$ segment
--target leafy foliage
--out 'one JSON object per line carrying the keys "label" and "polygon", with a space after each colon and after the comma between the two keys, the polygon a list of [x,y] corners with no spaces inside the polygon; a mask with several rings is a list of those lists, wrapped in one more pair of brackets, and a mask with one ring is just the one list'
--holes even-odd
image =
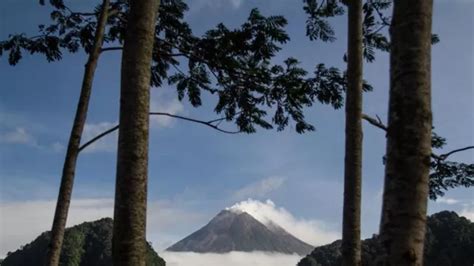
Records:
{"label": "leafy foliage", "polygon": [[430,194],[429,192],[430,199],[435,200],[436,198],[444,196],[444,191],[445,191],[451,188],[462,187],[468,188],[474,185],[474,164],[470,164],[448,161],[433,159],[431,163],[431,171],[429,183],[430,189]]}
{"label": "leafy foliage", "polygon": [[[367,0],[363,5],[363,56],[367,62],[373,62],[375,59],[376,50],[387,52],[390,50],[390,42],[387,36],[388,32],[387,29],[391,24],[391,16],[387,13],[391,11],[392,0]],[[343,6],[348,1],[324,0],[303,0],[304,4],[303,8],[308,16],[306,23],[306,34],[310,40],[320,40],[326,42],[331,42],[336,40],[336,34],[330,23],[330,19],[345,14],[345,10]],[[432,34],[432,44],[438,43],[439,39],[438,35]],[[343,60],[347,60],[346,54]]]}
{"label": "leafy foliage", "polygon": [[[224,116],[228,122],[234,121],[240,132],[253,133],[259,127],[266,129],[276,128],[281,131],[293,121],[297,133],[314,130],[314,126],[306,121],[303,112],[305,108],[311,106],[316,101],[339,108],[342,104],[342,93],[345,89],[345,75],[336,69],[318,65],[313,77],[299,66],[299,62],[293,58],[288,58],[281,64],[272,64],[273,59],[289,39],[284,29],[287,23],[283,16],[264,16],[256,9],[251,11],[246,22],[236,29],[230,29],[221,23],[200,37],[193,35],[189,26],[183,19],[188,7],[182,0],[163,0],[161,4],[156,26],[151,85],[160,86],[165,82],[176,87],[180,101],[186,99],[195,107],[202,106],[202,94],[206,92],[217,97],[215,112]],[[39,36],[28,37],[24,34],[11,35],[7,40],[0,42],[0,54],[9,52],[9,62],[13,65],[19,62],[24,52],[43,54],[48,61],[56,61],[61,59],[64,52],[76,52],[81,49],[89,53],[100,5],[91,13],[76,13],[65,7],[54,5],[55,9],[51,13],[52,24],[48,26],[41,26]],[[128,0],[112,1],[103,51],[120,49],[123,42],[127,22]],[[334,5],[335,11],[328,7],[321,11],[323,15],[340,12],[342,10]],[[181,70],[180,65],[184,65],[187,69]],[[326,33],[319,32],[320,37]]]}
{"label": "leafy foliage", "polygon": [[[113,221],[109,218],[105,218],[94,222],[86,222],[68,229],[66,231],[60,259],[60,266],[112,266],[112,233]],[[38,237],[33,241],[14,252],[8,253],[1,266],[19,265],[41,265],[45,258],[50,236],[50,232],[45,232]],[[147,255],[146,264],[150,266],[165,266],[165,261],[159,257],[152,247],[148,243],[147,248]]]}
{"label": "leafy foliage", "polygon": [[[430,166],[431,170],[429,184],[430,188],[429,195],[430,199],[434,200],[440,197],[444,196],[444,192],[450,188],[463,187],[470,188],[468,187],[474,186],[474,163],[469,164],[451,161],[446,160],[449,155],[443,154],[438,156],[439,155],[432,156]],[[432,149],[442,149],[447,144],[447,140],[433,132],[432,135]]]}
{"label": "leafy foliage", "polygon": [[[474,250],[474,223],[463,217],[459,217],[455,212],[444,211],[428,217],[427,224],[427,228],[425,244],[424,265],[435,266],[471,266],[474,262],[474,254],[470,251]],[[341,246],[341,241],[339,240],[327,245],[315,248],[313,251],[299,262],[297,266],[333,266],[340,265],[342,255],[340,250]],[[373,265],[377,265],[377,258],[383,249],[377,235],[372,236],[374,237],[362,241],[362,265],[366,266]]]}
{"label": "leafy foliage", "polygon": [[328,20],[328,18],[339,16],[344,14],[345,12],[344,8],[338,5],[336,1],[322,1],[319,5],[317,0],[303,0],[304,4],[304,11],[308,14],[308,18],[306,21],[306,35],[312,40],[317,40],[319,39],[325,42],[329,41],[330,42],[336,40],[335,33]]}

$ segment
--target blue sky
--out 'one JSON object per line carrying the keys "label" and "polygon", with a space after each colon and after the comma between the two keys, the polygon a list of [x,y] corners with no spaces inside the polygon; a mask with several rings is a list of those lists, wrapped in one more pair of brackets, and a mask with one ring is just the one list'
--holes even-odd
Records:
{"label": "blue sky", "polygon": [[[298,223],[310,222],[338,235],[341,226],[344,135],[344,111],[318,105],[306,111],[308,118],[317,128],[316,132],[299,135],[290,128],[282,132],[260,130],[254,135],[226,135],[196,124],[168,119],[152,119],[150,141],[149,187],[150,215],[148,226],[149,239],[160,249],[200,227],[221,209],[248,198],[264,201],[271,198],[277,210],[286,209]],[[74,55],[65,54],[61,62],[47,63],[43,57],[27,55],[16,67],[8,66],[5,57],[0,58],[0,193],[0,232],[0,255],[30,240],[41,231],[49,229],[52,218],[52,203],[56,198],[61,170],[86,58],[82,52]],[[474,0],[454,1],[435,1],[433,31],[440,36],[441,42],[432,48],[432,78],[434,124],[438,133],[448,139],[447,150],[474,144],[473,74],[474,48]],[[198,35],[222,21],[231,28],[240,25],[253,7],[258,7],[264,15],[282,14],[289,20],[287,30],[292,39],[275,60],[280,61],[289,56],[297,57],[310,72],[318,62],[345,68],[342,59],[346,44],[346,22],[344,17],[334,21],[339,40],[330,44],[309,41],[305,35],[304,24],[306,17],[302,9],[302,1],[279,0],[271,1],[243,0],[192,0],[186,19]],[[116,136],[110,136],[79,157],[73,199],[78,205],[71,215],[71,224],[110,213],[114,193]],[[382,157],[385,150],[385,137],[383,131],[364,124],[363,195],[362,232],[365,237],[377,232],[380,213],[383,172]],[[86,139],[113,125],[118,119],[120,53],[109,53],[101,56],[96,76],[85,135]],[[38,7],[37,1],[0,1],[0,39],[5,39],[9,33],[35,33],[37,23],[48,23],[48,7]],[[365,65],[364,76],[376,89],[364,95],[364,113],[378,115],[385,121],[388,101],[388,54],[378,54],[375,63]],[[212,111],[212,100],[205,101],[204,107],[196,109],[178,101],[173,87],[152,88],[152,111],[165,111],[205,120],[216,118]],[[472,190],[456,189],[447,193],[444,201],[430,203],[430,212],[448,209],[474,216],[474,199]],[[72,8],[85,10],[97,1],[68,1]],[[473,163],[473,151],[453,155],[454,160]],[[27,232],[17,232],[20,224],[30,228]],[[233,124],[223,126],[232,130]]]}

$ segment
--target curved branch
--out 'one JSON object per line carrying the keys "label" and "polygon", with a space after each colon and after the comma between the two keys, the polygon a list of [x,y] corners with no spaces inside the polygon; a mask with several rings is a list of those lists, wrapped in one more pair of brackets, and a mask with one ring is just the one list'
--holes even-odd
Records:
{"label": "curved branch", "polygon": [[[159,115],[166,116],[183,120],[200,124],[205,125],[214,129],[220,132],[228,134],[237,134],[242,132],[240,131],[230,131],[222,129],[217,126],[212,124],[213,123],[219,121],[225,120],[227,118],[220,118],[208,121],[204,121],[200,120],[172,114],[168,113],[160,112],[150,112],[149,115]],[[80,152],[95,142],[109,134],[115,131],[119,128],[119,124],[103,132],[80,146],[78,152]]]}
{"label": "curved branch", "polygon": [[122,50],[123,50],[123,47],[119,46],[121,47],[106,47],[101,49],[101,52],[109,51]]}
{"label": "curved branch", "polygon": [[84,144],[80,146],[78,151],[80,152],[87,147],[96,141],[109,134],[115,131],[119,128],[119,125],[117,125],[109,129],[98,135]]}
{"label": "curved branch", "polygon": [[[455,153],[472,149],[474,149],[474,146],[467,146],[467,147],[456,149],[444,154],[438,155],[434,153],[431,153],[431,157],[439,161],[443,161],[445,160],[451,155]],[[371,117],[365,114],[362,114],[362,118],[371,124],[385,131],[387,131],[387,126],[384,125],[379,117],[377,115],[377,119]]]}
{"label": "curved branch", "polygon": [[159,115],[171,117],[181,119],[186,121],[198,123],[212,128],[223,133],[232,134],[237,134],[242,132],[240,131],[230,131],[222,129],[217,126],[212,124],[214,122],[223,120],[224,118],[216,119],[218,120],[204,121],[195,119],[167,113],[159,112],[151,112],[148,114],[153,115]]}
{"label": "curved branch", "polygon": [[366,121],[375,126],[385,131],[387,131],[387,127],[383,124],[379,117],[377,117],[377,119],[371,117],[365,114],[362,114],[362,119],[366,120]]}
{"label": "curved branch", "polygon": [[467,147],[456,149],[444,154],[439,155],[439,157],[443,160],[444,160],[451,155],[458,152],[465,151],[470,149],[474,149],[474,146],[467,146]]}

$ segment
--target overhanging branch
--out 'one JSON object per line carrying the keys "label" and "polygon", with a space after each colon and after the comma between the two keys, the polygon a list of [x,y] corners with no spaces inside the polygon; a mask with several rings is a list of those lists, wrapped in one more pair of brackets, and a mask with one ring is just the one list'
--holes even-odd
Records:
{"label": "overhanging branch", "polygon": [[[446,153],[439,155],[432,153],[431,152],[431,157],[439,161],[443,161],[447,159],[450,155],[460,152],[472,149],[474,149],[474,146],[467,146],[467,147],[456,149]],[[379,117],[377,115],[377,119],[376,119],[365,114],[362,114],[362,118],[371,124],[385,131],[386,131],[388,130],[387,126],[384,125]]]}
{"label": "overhanging branch", "polygon": [[[170,114],[171,113],[159,112],[150,112],[149,115],[153,115],[166,116],[187,121],[196,123],[204,125],[214,129],[220,132],[228,134],[237,134],[242,132],[240,131],[230,131],[219,128],[218,126],[213,124],[213,123],[220,122],[226,119],[227,118],[220,118],[207,121],[200,120],[182,116]],[[80,146],[78,151],[80,152],[95,142],[109,134],[119,129],[119,125],[117,125],[101,133],[87,142]]]}

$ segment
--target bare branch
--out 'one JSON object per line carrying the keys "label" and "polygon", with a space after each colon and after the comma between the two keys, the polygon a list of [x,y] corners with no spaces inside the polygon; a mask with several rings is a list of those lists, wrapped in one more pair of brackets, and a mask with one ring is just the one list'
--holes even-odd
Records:
{"label": "bare branch", "polygon": [[[438,155],[434,153],[431,154],[431,157],[439,161],[443,161],[445,160],[451,155],[455,153],[472,149],[474,149],[474,146],[467,146],[467,147],[456,149],[444,154]],[[377,119],[375,119],[365,114],[362,114],[362,118],[371,124],[385,131],[387,131],[387,126],[384,125],[379,117],[377,115]]]}
{"label": "bare branch", "polygon": [[101,51],[102,52],[108,51],[123,50],[123,47],[104,47],[106,48],[102,48]]}
{"label": "bare branch", "polygon": [[[225,118],[220,118],[208,121],[204,121],[200,120],[172,114],[168,113],[160,112],[150,112],[149,115],[157,115],[166,116],[179,119],[204,125],[212,128],[220,132],[228,134],[237,134],[242,132],[240,131],[230,131],[222,129],[217,126],[212,124],[213,123],[219,121],[225,120]],[[119,128],[119,124],[103,132],[80,146],[78,151],[80,152],[95,142],[109,134],[115,131]]]}
{"label": "bare branch", "polygon": [[219,121],[224,119],[226,118],[221,118],[217,120],[213,120],[209,121],[208,122],[196,119],[171,114],[167,113],[159,112],[151,112],[148,114],[153,115],[159,115],[171,117],[180,119],[205,125],[214,129],[221,132],[229,134],[237,134],[242,132],[240,131],[230,131],[222,129],[217,126],[212,124],[212,122]]}
{"label": "bare branch", "polygon": [[84,144],[80,146],[78,151],[80,152],[87,147],[96,141],[109,134],[115,131],[119,128],[119,125],[117,125],[107,130],[93,138]]}
{"label": "bare branch", "polygon": [[442,160],[444,160],[451,155],[455,153],[468,150],[473,149],[474,149],[474,146],[467,146],[467,147],[456,149],[444,154],[439,155],[439,158]]}
{"label": "bare branch", "polygon": [[382,123],[381,119],[377,116],[377,119],[371,117],[365,114],[362,114],[362,119],[366,120],[366,121],[375,126],[385,131],[387,131],[387,127]]}

